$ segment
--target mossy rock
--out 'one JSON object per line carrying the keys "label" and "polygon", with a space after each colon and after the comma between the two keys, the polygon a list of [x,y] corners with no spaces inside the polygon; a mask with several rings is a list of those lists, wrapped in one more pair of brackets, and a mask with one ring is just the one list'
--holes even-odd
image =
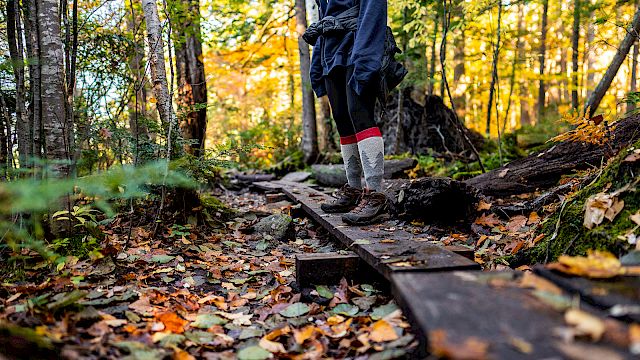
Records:
{"label": "mossy rock", "polygon": [[[562,211],[558,210],[555,214],[545,220],[539,232],[546,235],[535,247],[523,251],[507,259],[512,265],[539,263],[556,260],[560,255],[585,255],[588,249],[606,250],[613,253],[619,257],[627,253],[631,247],[631,243],[618,237],[625,234],[636,226],[629,217],[640,210],[640,187],[632,187],[617,197],[624,202],[624,209],[611,221],[606,219],[599,225],[590,230],[583,225],[585,209],[585,203],[589,197],[601,192],[611,193],[636,181],[640,175],[640,160],[632,162],[623,161],[635,149],[640,148],[640,140],[633,145],[622,152],[610,161],[596,180],[579,191],[569,199]],[[551,241],[559,216],[560,220],[557,237]]]}
{"label": "mossy rock", "polygon": [[205,218],[207,222],[216,221],[225,221],[235,216],[236,215],[236,211],[228,206],[223,202],[216,197],[212,195],[208,194],[199,194],[200,203],[203,208],[203,213]]}
{"label": "mossy rock", "polygon": [[266,235],[269,235],[278,241],[284,241],[292,239],[295,234],[291,216],[284,214],[275,214],[264,218],[254,225],[254,230],[258,233]]}

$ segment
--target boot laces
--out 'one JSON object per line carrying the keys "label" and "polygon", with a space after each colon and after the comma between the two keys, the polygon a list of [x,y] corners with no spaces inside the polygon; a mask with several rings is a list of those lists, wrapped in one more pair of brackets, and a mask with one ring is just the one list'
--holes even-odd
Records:
{"label": "boot laces", "polygon": [[363,193],[357,206],[353,210],[352,212],[355,213],[360,213],[368,204],[370,200],[368,195],[370,195],[367,193]]}

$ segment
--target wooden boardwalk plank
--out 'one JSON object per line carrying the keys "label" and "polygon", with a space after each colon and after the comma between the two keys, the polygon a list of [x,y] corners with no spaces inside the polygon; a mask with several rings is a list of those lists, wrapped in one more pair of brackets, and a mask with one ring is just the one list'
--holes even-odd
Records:
{"label": "wooden boardwalk plank", "polygon": [[[448,340],[455,344],[463,344],[468,338],[475,338],[489,345],[489,359],[519,359],[572,358],[565,352],[570,350],[554,332],[566,326],[562,313],[553,309],[530,294],[529,290],[513,286],[489,286],[492,277],[508,283],[515,272],[454,271],[445,273],[399,272],[391,274],[392,290],[404,313],[420,333],[419,338],[428,339],[432,331],[440,330],[446,334]],[[624,349],[614,347],[608,344],[596,345],[578,340],[573,345],[596,349],[615,356],[610,358],[631,358],[630,354]],[[521,344],[531,344],[531,352],[526,352]]]}
{"label": "wooden boardwalk plank", "polygon": [[435,244],[423,241],[419,235],[414,235],[403,230],[385,231],[381,225],[359,227],[349,226],[342,222],[340,214],[326,214],[320,208],[320,204],[327,200],[330,196],[303,184],[296,183],[271,182],[267,184],[256,183],[257,186],[272,190],[277,189],[285,193],[293,200],[300,203],[304,211],[334,236],[344,245],[357,254],[366,262],[388,279],[391,273],[395,271],[430,271],[464,269],[480,269],[477,263]]}

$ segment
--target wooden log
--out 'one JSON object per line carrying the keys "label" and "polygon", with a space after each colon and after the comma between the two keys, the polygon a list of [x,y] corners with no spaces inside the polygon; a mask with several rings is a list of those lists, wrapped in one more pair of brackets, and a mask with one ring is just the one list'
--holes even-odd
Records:
{"label": "wooden log", "polygon": [[[324,165],[322,164],[312,165],[312,170],[313,176],[319,184],[332,187],[340,187],[347,182],[346,174],[344,169],[344,165],[340,164]],[[409,170],[415,167],[417,163],[416,159],[408,158],[404,159],[384,160],[384,178],[388,179],[405,176],[404,171]]]}
{"label": "wooden log", "polygon": [[282,193],[275,193],[273,194],[266,194],[265,196],[267,205],[268,204],[270,204],[279,202],[284,201],[288,199],[286,195]]}
{"label": "wooden log", "polygon": [[619,277],[612,279],[590,279],[562,274],[545,268],[541,266],[538,266],[533,269],[537,274],[551,281],[563,289],[570,293],[579,295],[582,301],[599,308],[607,311],[613,316],[621,319],[627,321],[640,323],[640,278],[636,277]]}
{"label": "wooden log", "polygon": [[473,186],[487,196],[503,196],[513,194],[532,192],[541,189],[547,189],[557,185],[560,177],[573,171],[599,166],[608,159],[614,156],[622,149],[628,146],[640,138],[640,115],[635,115],[617,122],[613,131],[613,138],[609,140],[603,145],[588,144],[568,141],[558,143],[546,150],[512,162],[507,165],[465,181],[467,185]]}
{"label": "wooden log", "polygon": [[394,202],[395,212],[402,217],[422,219],[426,221],[452,222],[472,216],[476,211],[476,205],[480,199],[480,194],[473,188],[462,182],[456,181],[449,178],[429,177],[405,183],[393,190],[397,194],[391,197]]}
{"label": "wooden log", "polygon": [[313,253],[297,254],[295,258],[296,270],[296,281],[299,287],[307,287],[315,285],[331,285],[338,284],[343,277],[347,279],[353,279],[357,278],[359,269],[366,264],[362,264],[359,256],[351,252],[345,254],[335,253]]}

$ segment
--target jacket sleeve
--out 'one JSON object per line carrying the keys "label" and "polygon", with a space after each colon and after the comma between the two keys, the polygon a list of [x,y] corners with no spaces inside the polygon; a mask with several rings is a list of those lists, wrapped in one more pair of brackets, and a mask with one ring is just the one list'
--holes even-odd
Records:
{"label": "jacket sleeve", "polygon": [[312,88],[318,98],[326,95],[326,91],[323,76],[323,70],[321,58],[322,54],[321,53],[323,39],[320,37],[317,41],[313,48],[312,55],[310,71],[310,79]]}
{"label": "jacket sleeve", "polygon": [[351,61],[354,65],[354,73],[351,79],[349,79],[349,85],[360,95],[363,88],[377,74],[381,67],[387,23],[387,0],[360,0],[360,10],[358,20],[358,28],[356,32],[354,45],[351,56]]}

